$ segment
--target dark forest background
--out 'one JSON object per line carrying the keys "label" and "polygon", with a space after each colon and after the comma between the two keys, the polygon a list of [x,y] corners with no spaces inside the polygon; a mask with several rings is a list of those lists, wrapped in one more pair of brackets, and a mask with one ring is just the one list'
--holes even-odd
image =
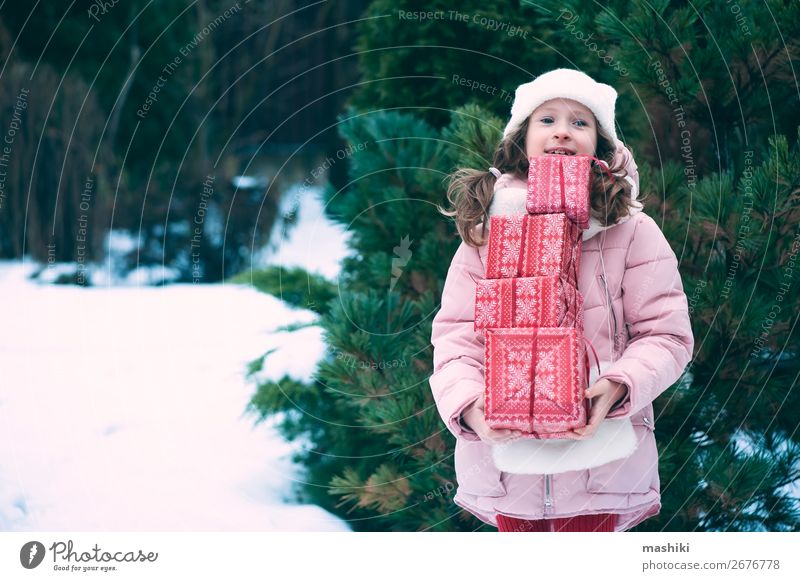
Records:
{"label": "dark forest background", "polygon": [[[265,243],[277,221],[281,196],[293,182],[303,181],[311,161],[342,145],[333,124],[357,76],[357,60],[351,53],[353,26],[367,2],[318,2],[207,0],[124,0],[102,3],[86,0],[50,0],[46,2],[5,2],[0,10],[0,118],[9,128],[19,94],[28,95],[11,151],[0,218],[0,258],[26,257],[62,262],[103,259],[110,230],[129,232],[137,243],[113,264],[121,272],[139,265],[166,264],[178,270],[183,281],[192,279],[191,250],[199,251],[204,282],[214,282],[244,269],[254,249]],[[213,193],[203,196],[203,183],[213,177]],[[199,239],[193,227],[202,221]]]}

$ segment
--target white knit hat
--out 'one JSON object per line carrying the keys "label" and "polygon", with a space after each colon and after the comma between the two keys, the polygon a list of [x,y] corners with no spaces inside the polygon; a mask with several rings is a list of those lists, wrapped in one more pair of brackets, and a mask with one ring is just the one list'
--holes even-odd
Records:
{"label": "white knit hat", "polygon": [[576,70],[562,68],[543,73],[532,81],[521,85],[516,89],[514,102],[511,111],[511,118],[504,131],[504,138],[507,137],[527,119],[537,107],[546,101],[557,98],[563,98],[575,100],[591,110],[606,135],[610,136],[614,145],[618,142],[614,120],[615,103],[617,96],[616,90],[611,86],[597,82],[584,73]]}

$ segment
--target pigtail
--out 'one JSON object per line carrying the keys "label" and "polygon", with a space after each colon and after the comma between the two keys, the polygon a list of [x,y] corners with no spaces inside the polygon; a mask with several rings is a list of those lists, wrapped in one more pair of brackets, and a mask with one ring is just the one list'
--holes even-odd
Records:
{"label": "pigtail", "polygon": [[[451,205],[450,209],[438,207],[439,212],[448,217],[455,217],[456,226],[459,234],[466,244],[477,247],[485,243],[486,223],[493,194],[495,183],[497,179],[491,172],[465,168],[461,168],[451,174],[446,197]],[[479,233],[476,228],[479,223],[482,226]]]}
{"label": "pigtail", "polygon": [[[527,176],[528,164],[524,146],[528,125],[527,119],[518,129],[501,141],[495,151],[492,162],[484,169],[459,168],[449,176],[449,184],[447,190],[447,198],[450,204],[450,208],[437,207],[438,211],[445,216],[454,217],[458,233],[467,245],[477,247],[486,243],[486,234],[490,207],[494,193],[494,188],[498,179],[487,167],[491,166],[503,173],[508,173],[519,176]],[[481,229],[476,228],[480,223]]]}
{"label": "pigtail", "polygon": [[624,158],[618,158],[615,154],[616,148],[608,138],[599,132],[597,149],[598,157],[608,163],[607,169],[597,162],[592,167],[590,203],[592,216],[598,220],[602,226],[613,225],[624,217],[629,215],[633,204],[631,197],[632,184],[626,179],[628,175]]}

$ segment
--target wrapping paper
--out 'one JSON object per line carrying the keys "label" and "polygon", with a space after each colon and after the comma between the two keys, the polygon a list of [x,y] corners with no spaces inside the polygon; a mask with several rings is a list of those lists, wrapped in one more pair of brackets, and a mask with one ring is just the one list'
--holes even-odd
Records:
{"label": "wrapping paper", "polygon": [[519,277],[503,279],[486,279],[478,281],[476,292],[474,326],[476,332],[483,333],[486,328],[536,327],[576,327],[583,331],[583,296],[566,277],[553,276]]}
{"label": "wrapping paper", "polygon": [[486,278],[491,279],[519,277],[552,276],[565,276],[576,287],[582,246],[580,229],[563,213],[534,215],[497,215],[491,217],[488,247]]}
{"label": "wrapping paper", "polygon": [[542,155],[530,157],[526,206],[527,211],[532,214],[540,214],[563,213],[581,229],[589,228],[590,209],[589,200],[592,157],[585,155]]}
{"label": "wrapping paper", "polygon": [[574,327],[542,328],[487,329],[485,345],[485,378],[484,411],[487,424],[494,429],[511,429],[523,431],[526,437],[541,438],[580,438],[566,431],[587,425],[588,401],[584,396],[588,378],[588,360],[582,332]]}

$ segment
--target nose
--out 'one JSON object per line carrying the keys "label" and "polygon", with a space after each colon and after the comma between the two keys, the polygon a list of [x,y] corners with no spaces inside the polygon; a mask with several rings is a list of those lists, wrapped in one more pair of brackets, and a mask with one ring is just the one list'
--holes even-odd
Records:
{"label": "nose", "polygon": [[569,124],[561,122],[557,124],[554,124],[552,136],[555,140],[560,141],[568,141],[571,137],[570,128]]}

